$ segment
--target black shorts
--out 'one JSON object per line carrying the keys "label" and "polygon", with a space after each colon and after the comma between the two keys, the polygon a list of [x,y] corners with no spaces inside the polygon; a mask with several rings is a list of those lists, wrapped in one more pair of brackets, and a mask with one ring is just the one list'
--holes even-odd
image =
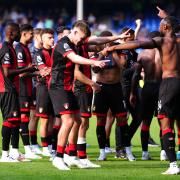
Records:
{"label": "black shorts", "polygon": [[113,115],[117,117],[124,117],[128,114],[127,113],[125,106],[125,103],[123,99],[123,95],[122,90],[121,83],[111,84],[105,84],[97,82],[98,84],[102,85],[101,87],[101,91],[97,93],[95,93],[93,108],[93,114],[97,116],[106,116],[109,109],[110,108],[112,112]]}
{"label": "black shorts", "polygon": [[36,116],[39,117],[45,118],[47,119],[50,115],[53,116],[54,114],[53,107],[50,97],[47,86],[45,85],[38,85],[36,89],[37,91],[36,95],[37,97],[36,96],[37,101],[36,110]]}
{"label": "black shorts", "polygon": [[32,103],[32,97],[24,96],[19,96],[20,110],[21,114],[25,114],[30,115],[30,110]]}
{"label": "black shorts", "polygon": [[11,90],[8,92],[0,93],[0,104],[3,120],[3,122],[20,122],[21,118],[20,120],[20,115],[19,102],[18,95],[16,91]]}
{"label": "black shorts", "polygon": [[91,116],[91,110],[92,98],[93,94],[91,93],[89,93],[82,91],[78,92],[76,92],[75,95],[77,99],[80,109],[80,113],[81,117],[85,117],[90,118]]}
{"label": "black shorts", "polygon": [[73,92],[71,91],[67,91],[63,89],[49,89],[49,91],[50,97],[52,102],[55,115],[61,114],[59,115],[68,114],[75,114],[79,113],[79,108],[77,100]]}
{"label": "black shorts", "polygon": [[142,119],[150,120],[154,117],[152,116],[155,115],[157,116],[157,109],[158,101],[159,91],[160,83],[150,82],[146,82],[144,85],[144,86],[141,93],[141,115]]}
{"label": "black shorts", "polygon": [[167,79],[163,79],[161,84],[160,87],[158,105],[158,117],[159,119],[168,118],[174,120],[174,119],[179,120],[180,120],[180,78],[165,78]]}

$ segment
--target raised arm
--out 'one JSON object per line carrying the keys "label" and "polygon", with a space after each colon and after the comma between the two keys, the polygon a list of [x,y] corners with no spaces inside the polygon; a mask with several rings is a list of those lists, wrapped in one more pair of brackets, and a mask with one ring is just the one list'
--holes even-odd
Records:
{"label": "raised arm", "polygon": [[131,29],[128,30],[120,35],[116,36],[112,36],[102,37],[91,36],[88,40],[88,44],[99,45],[107,43],[118,40],[118,39],[122,39],[126,38],[130,36],[129,34],[129,30]]}
{"label": "raised arm", "polygon": [[135,39],[137,39],[139,33],[142,23],[141,19],[138,19],[134,22],[136,23],[136,27],[134,35],[135,35]]}
{"label": "raised arm", "polygon": [[158,13],[157,15],[161,18],[163,19],[164,18],[170,15],[164,10],[157,6],[156,8],[157,8],[159,12]]}

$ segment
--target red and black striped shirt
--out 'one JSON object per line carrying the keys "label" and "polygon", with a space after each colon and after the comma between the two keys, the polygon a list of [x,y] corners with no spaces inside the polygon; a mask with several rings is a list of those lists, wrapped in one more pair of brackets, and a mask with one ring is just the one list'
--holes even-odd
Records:
{"label": "red and black striped shirt", "polygon": [[17,60],[16,53],[12,45],[12,44],[9,43],[5,41],[2,45],[1,49],[0,50],[0,92],[7,92],[11,90],[15,90],[15,88],[18,92],[19,86],[19,78],[18,76],[12,77],[5,77],[4,74],[3,67],[6,68],[13,69],[17,69]]}

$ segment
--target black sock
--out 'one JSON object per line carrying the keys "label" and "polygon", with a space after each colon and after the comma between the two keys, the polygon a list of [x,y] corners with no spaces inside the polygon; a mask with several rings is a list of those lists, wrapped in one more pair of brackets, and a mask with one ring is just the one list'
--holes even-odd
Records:
{"label": "black sock", "polygon": [[2,150],[4,151],[8,151],[9,149],[11,134],[11,128],[10,127],[2,126],[2,132],[1,130],[2,134]]}
{"label": "black sock", "polygon": [[161,150],[164,150],[163,140],[162,131],[160,128],[160,140],[161,146]]}
{"label": "black sock", "polygon": [[30,140],[32,145],[37,145],[38,144],[37,139],[37,131],[32,131],[28,132],[30,133]]}
{"label": "black sock", "polygon": [[148,151],[148,142],[150,135],[149,130],[149,126],[144,124],[145,123],[142,123],[141,130],[141,137],[142,151]]}
{"label": "black sock", "polygon": [[61,126],[56,126],[58,127],[53,127],[52,138],[52,150],[57,150],[57,140],[60,127]]}
{"label": "black sock", "polygon": [[116,151],[118,151],[123,148],[122,141],[122,137],[121,130],[120,126],[116,126],[115,131],[115,135],[116,147]]}
{"label": "black sock", "polygon": [[82,144],[77,144],[77,151],[79,159],[86,159],[87,158],[86,149],[86,143]]}
{"label": "black sock", "polygon": [[110,139],[108,138],[106,138],[106,145],[105,146],[110,148]]}
{"label": "black sock", "polygon": [[30,145],[29,136],[29,129],[28,128],[29,122],[21,122],[20,127],[20,133],[23,143],[24,146]]}
{"label": "black sock", "polygon": [[13,127],[12,130],[11,142],[12,148],[18,149],[19,147],[19,126],[17,127]]}
{"label": "black sock", "polygon": [[170,162],[172,162],[176,161],[175,145],[175,141],[174,136],[172,132],[172,130],[166,130],[164,131],[163,132],[163,141],[164,149],[168,158]]}
{"label": "black sock", "polygon": [[121,134],[122,138],[122,146],[125,147],[129,147],[130,145],[130,140],[129,131],[129,127],[126,120],[124,123],[124,121],[117,124],[118,127],[119,125],[120,130],[119,130]]}
{"label": "black sock", "polygon": [[52,132],[48,132],[47,141],[48,141],[48,145],[52,145]]}
{"label": "black sock", "polygon": [[42,147],[48,147],[48,138],[46,137],[41,137],[41,143]]}
{"label": "black sock", "polygon": [[148,151],[148,143],[149,135],[149,131],[147,131],[141,130],[141,141],[142,147],[142,151]]}
{"label": "black sock", "polygon": [[99,146],[100,149],[104,149],[105,148],[106,138],[105,126],[106,125],[102,126],[97,125],[96,129],[96,133]]}

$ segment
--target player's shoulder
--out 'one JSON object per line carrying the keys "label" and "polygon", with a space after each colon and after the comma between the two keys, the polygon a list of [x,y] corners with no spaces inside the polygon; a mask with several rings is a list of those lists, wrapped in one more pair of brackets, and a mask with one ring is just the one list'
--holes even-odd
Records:
{"label": "player's shoulder", "polygon": [[19,43],[15,46],[15,50],[18,52],[19,50],[19,52],[23,52],[24,51],[21,43]]}

